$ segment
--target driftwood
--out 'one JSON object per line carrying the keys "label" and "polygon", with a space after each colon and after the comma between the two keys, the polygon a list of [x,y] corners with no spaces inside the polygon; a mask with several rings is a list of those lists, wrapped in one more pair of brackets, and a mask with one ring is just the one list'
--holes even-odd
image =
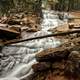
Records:
{"label": "driftwood", "polygon": [[7,42],[4,43],[4,45],[12,44],[17,43],[28,41],[32,40],[41,39],[49,37],[58,36],[64,36],[70,34],[76,33],[80,33],[80,30],[73,30],[75,31],[71,31],[63,32],[55,33],[43,36],[35,37],[27,39],[19,40],[14,40]]}

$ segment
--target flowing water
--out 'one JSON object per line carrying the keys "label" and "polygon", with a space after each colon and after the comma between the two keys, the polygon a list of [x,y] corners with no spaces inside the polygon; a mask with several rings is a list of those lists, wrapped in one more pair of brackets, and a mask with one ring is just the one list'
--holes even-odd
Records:
{"label": "flowing water", "polygon": [[[25,80],[28,80],[27,76],[28,77],[31,73],[32,75],[33,71],[31,67],[34,63],[38,63],[37,62],[35,58],[35,55],[39,53],[41,51],[48,48],[52,48],[57,47],[61,44],[60,40],[53,37],[49,38],[47,38],[38,40],[34,40],[26,42],[15,44],[18,45],[22,45],[27,47],[15,47],[17,46],[13,47],[5,47],[3,48],[1,53],[0,54],[2,54],[3,57],[0,60],[0,73],[1,77],[0,80],[19,80],[25,78],[27,79]],[[64,23],[64,21],[59,20],[57,13],[56,15],[54,11],[44,10],[43,13],[44,18],[41,24],[42,30],[32,34],[28,37],[42,36],[43,35],[50,34],[52,33],[48,31],[48,29],[58,27],[56,26],[60,25]]]}

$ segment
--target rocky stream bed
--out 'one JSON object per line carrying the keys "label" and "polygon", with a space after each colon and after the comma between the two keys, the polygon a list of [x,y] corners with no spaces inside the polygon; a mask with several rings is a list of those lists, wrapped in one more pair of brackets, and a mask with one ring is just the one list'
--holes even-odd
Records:
{"label": "rocky stream bed", "polygon": [[[67,36],[64,37],[66,37],[65,41],[60,38],[53,37],[41,39],[39,40],[25,41],[27,42],[18,43],[16,44],[15,48],[13,45],[15,45],[15,44],[11,45],[11,46],[7,46],[3,47],[1,51],[0,52],[0,80],[80,80],[76,78],[79,78],[80,56],[79,52],[80,52],[79,40],[80,38],[73,39],[71,39],[75,37],[74,36],[73,34],[70,40],[70,34],[67,40]],[[26,32],[24,32],[23,31],[22,36],[24,39],[27,38],[39,36],[42,36],[48,34],[52,34],[52,32],[48,31],[50,28],[54,28],[65,23],[66,20],[60,20],[57,14],[56,15],[54,11],[50,11],[45,10],[43,13],[44,18],[40,26],[41,26],[41,29],[39,31],[30,33]],[[76,73],[75,77],[74,74],[74,73]],[[66,41],[67,43],[64,42]],[[74,71],[77,70],[79,71]],[[70,75],[67,74],[69,73]],[[76,43],[75,41],[76,39]]]}

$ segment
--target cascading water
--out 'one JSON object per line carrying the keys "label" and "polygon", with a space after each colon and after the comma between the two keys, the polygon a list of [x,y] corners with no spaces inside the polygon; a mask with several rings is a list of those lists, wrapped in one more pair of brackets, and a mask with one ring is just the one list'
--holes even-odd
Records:
{"label": "cascading water", "polygon": [[[10,47],[12,46],[8,47],[4,47],[1,53],[0,54],[3,54],[3,56],[0,60],[0,70],[1,70],[0,72],[1,76],[0,80],[9,80],[13,78],[13,80],[19,80],[25,78],[28,80],[28,78],[27,77],[34,72],[32,71],[31,67],[34,63],[38,63],[37,62],[35,58],[35,55],[39,53],[38,52],[43,50],[44,49],[57,47],[61,44],[59,39],[57,39],[53,37],[50,38],[47,38],[38,40],[34,40],[26,42],[15,44],[17,45],[21,45],[26,46],[28,47]],[[41,35],[51,34],[51,32],[48,32],[48,29],[57,27],[59,25],[64,23],[63,21],[59,20],[57,15],[53,13],[55,13],[54,11],[50,11],[44,10],[43,12],[44,18],[42,24],[41,23],[42,30],[35,33],[28,37],[43,36]]]}

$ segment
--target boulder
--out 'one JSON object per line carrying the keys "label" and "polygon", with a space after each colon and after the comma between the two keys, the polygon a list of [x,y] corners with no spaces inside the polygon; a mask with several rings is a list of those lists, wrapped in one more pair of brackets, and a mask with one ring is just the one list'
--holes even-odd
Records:
{"label": "boulder", "polygon": [[52,48],[45,50],[44,50],[38,54],[36,56],[37,61],[45,61],[49,62],[52,61],[53,62],[58,61],[64,59],[66,59],[70,53],[70,52],[67,48],[63,47],[60,47],[56,48]]}
{"label": "boulder", "polygon": [[51,67],[50,63],[46,62],[39,62],[41,63],[34,64],[32,67],[34,71],[35,72],[39,72],[47,70]]}

